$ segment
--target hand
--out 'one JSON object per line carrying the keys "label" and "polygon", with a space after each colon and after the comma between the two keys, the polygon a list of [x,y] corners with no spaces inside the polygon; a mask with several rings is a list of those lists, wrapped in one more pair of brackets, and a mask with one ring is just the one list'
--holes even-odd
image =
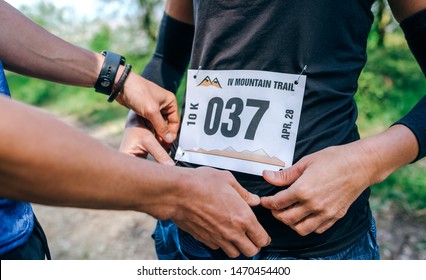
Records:
{"label": "hand", "polygon": [[364,190],[371,184],[377,170],[374,166],[369,164],[369,156],[357,142],[347,145],[331,147],[307,156],[303,158],[292,167],[278,172],[264,171],[263,176],[268,182],[277,186],[290,186],[286,189],[277,193],[273,196],[261,198],[261,205],[271,210],[274,217],[289,226],[303,236],[313,232],[322,233],[331,227],[334,223],[345,215],[349,207]]}
{"label": "hand", "polygon": [[230,172],[205,167],[201,167],[196,169],[187,169],[188,173],[185,182],[185,192],[183,193],[179,202],[179,206],[171,219],[176,223],[176,225],[190,234],[196,239],[213,249],[217,249],[221,248],[229,257],[234,258],[239,256],[241,252],[245,255],[249,257],[253,256],[259,252],[260,248],[269,245],[271,239],[257,220],[254,214],[249,206],[255,206],[259,204],[260,200],[258,196],[250,193],[237,182]]}
{"label": "hand", "polygon": [[172,145],[164,141],[162,137],[156,136],[153,128],[150,122],[137,115],[133,111],[129,111],[123,138],[120,145],[120,151],[129,154],[145,158],[146,158],[149,153],[158,163],[172,166],[176,164],[174,162],[170,157],[168,153],[171,146]]}
{"label": "hand", "polygon": [[116,99],[120,104],[133,110],[138,115],[149,121],[158,136],[162,138],[167,143],[172,143],[176,138],[179,126],[179,118],[177,101],[174,94],[160,87],[154,83],[144,78],[133,73],[130,73],[124,86],[123,91]]}

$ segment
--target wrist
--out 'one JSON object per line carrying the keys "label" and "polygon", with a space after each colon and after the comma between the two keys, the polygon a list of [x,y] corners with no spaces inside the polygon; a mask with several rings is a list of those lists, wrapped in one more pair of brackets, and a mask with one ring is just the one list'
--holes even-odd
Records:
{"label": "wrist", "polygon": [[[94,85],[95,91],[104,94],[108,95],[107,101],[110,102],[114,101],[119,95],[123,89],[125,83],[130,73],[133,66],[129,64],[125,64],[126,59],[122,56],[109,51],[104,51],[101,53],[104,58],[99,73],[98,77]],[[121,98],[120,103],[124,101]]]}
{"label": "wrist", "polygon": [[[135,78],[140,79],[141,77],[133,72],[130,71],[127,76],[127,78],[125,82],[122,86],[121,90],[115,98],[115,102],[116,101],[121,105],[130,108],[129,104],[127,103],[131,101],[130,99],[129,101],[129,93],[134,92],[139,92],[141,87],[140,83],[137,82],[139,81],[135,81]],[[119,74],[117,76],[121,76],[124,71],[125,67],[121,66],[119,70]],[[119,77],[116,78],[116,83],[118,82],[119,78]]]}
{"label": "wrist", "polygon": [[387,130],[377,135],[365,138],[358,141],[363,154],[363,160],[365,163],[365,168],[369,174],[371,185],[379,183],[385,180],[388,176],[401,167],[411,162],[416,158],[418,151],[418,147],[416,138],[412,132],[406,127],[402,125],[396,125],[391,127]]}
{"label": "wrist", "polygon": [[107,100],[109,102],[113,102],[119,95],[123,89],[124,87],[124,83],[126,82],[127,78],[131,72],[132,66],[131,64],[126,64],[121,74],[116,76],[119,77],[118,80],[115,81],[114,84],[113,88]]}
{"label": "wrist", "polygon": [[108,95],[110,95],[112,91],[114,85],[118,70],[120,66],[125,64],[125,58],[122,56],[109,51],[102,51],[102,55],[105,57],[97,80],[94,86],[96,92],[102,93]]}
{"label": "wrist", "polygon": [[156,211],[154,215],[156,218],[162,220],[173,219],[181,214],[182,209],[187,209],[187,198],[189,193],[190,195],[190,190],[187,189],[191,182],[187,178],[191,178],[193,173],[189,171],[189,169],[181,167],[176,167],[164,166],[168,170],[164,177],[167,182],[167,191],[159,190],[162,193],[157,196],[159,202],[158,207],[155,207]]}

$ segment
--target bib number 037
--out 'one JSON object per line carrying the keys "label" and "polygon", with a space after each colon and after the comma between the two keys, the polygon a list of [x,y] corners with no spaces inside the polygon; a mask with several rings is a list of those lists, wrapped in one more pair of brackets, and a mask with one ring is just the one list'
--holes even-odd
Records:
{"label": "bib number 037", "polygon": [[[208,102],[204,127],[204,132],[210,136],[216,134],[220,128],[220,133],[225,137],[232,138],[239,134],[241,126],[241,119],[240,117],[246,107],[253,107],[257,109],[250,122],[245,133],[244,139],[250,140],[254,140],[257,129],[262,118],[269,107],[270,101],[254,99],[247,99],[246,104],[241,98],[235,97],[230,99],[225,103],[223,99],[219,97],[214,97]],[[222,122],[222,115],[224,108],[231,111],[227,117],[230,122]]]}

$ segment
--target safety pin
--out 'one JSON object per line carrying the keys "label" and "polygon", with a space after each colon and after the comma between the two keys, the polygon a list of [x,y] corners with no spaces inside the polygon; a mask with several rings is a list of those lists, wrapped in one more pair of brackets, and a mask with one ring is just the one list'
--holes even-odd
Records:
{"label": "safety pin", "polygon": [[297,79],[294,83],[297,85],[299,82],[299,80],[301,76],[306,70],[307,69],[307,65],[305,65],[302,70]]}
{"label": "safety pin", "polygon": [[175,160],[175,166],[185,154],[185,152],[183,152],[179,158]]}
{"label": "safety pin", "polygon": [[202,67],[201,64],[198,68],[197,72],[193,77],[195,80],[197,78],[198,74],[200,71]]}

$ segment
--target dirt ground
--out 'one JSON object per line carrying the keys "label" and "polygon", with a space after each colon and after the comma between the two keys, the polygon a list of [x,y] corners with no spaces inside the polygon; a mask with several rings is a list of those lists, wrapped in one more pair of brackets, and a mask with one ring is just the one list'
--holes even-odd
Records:
{"label": "dirt ground", "polygon": [[[34,205],[35,212],[43,226],[48,238],[53,259],[77,260],[81,259],[104,260],[151,260],[156,259],[153,240],[150,236],[155,225],[155,219],[143,213],[63,208]],[[375,214],[378,228],[378,239],[381,250],[382,259],[394,259],[403,260],[426,259],[426,216],[423,212],[415,216],[409,215],[399,208],[390,206]]]}
{"label": "dirt ground", "polygon": [[[35,212],[47,235],[53,259],[76,260],[84,259],[99,260],[148,260],[156,259],[154,244],[151,235],[156,221],[148,215],[141,213],[53,207],[38,205],[33,205]],[[394,205],[381,205],[374,213],[378,229],[378,238],[382,259],[394,259],[403,260],[426,259],[426,211],[420,211],[416,213],[410,213]],[[115,123],[102,127],[78,127],[83,131],[114,147],[118,147],[121,135],[122,124]],[[76,122],[66,117],[65,121],[76,127]]]}

